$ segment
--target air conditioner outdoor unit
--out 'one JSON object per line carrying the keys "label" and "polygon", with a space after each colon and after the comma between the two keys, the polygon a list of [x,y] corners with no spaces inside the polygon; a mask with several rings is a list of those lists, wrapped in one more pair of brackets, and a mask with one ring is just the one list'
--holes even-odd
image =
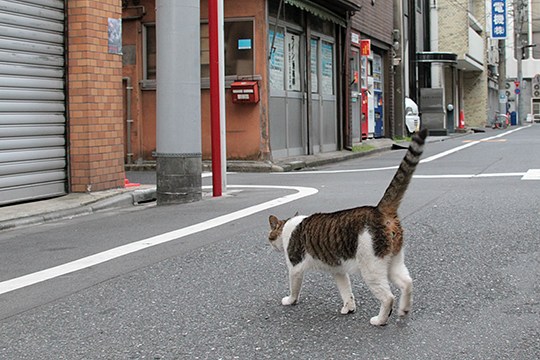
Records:
{"label": "air conditioner outdoor unit", "polygon": [[506,81],[505,84],[505,93],[507,97],[508,100],[515,100],[515,85],[514,81]]}

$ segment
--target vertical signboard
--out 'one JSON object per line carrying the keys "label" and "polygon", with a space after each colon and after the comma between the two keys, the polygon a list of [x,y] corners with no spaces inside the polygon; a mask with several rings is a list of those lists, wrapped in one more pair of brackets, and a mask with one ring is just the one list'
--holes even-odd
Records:
{"label": "vertical signboard", "polygon": [[361,50],[361,56],[370,56],[371,54],[371,40],[369,39],[363,39],[365,40],[361,40],[360,46]]}
{"label": "vertical signboard", "polygon": [[505,39],[507,36],[507,21],[506,0],[491,0],[492,4],[491,11],[491,37],[494,39]]}

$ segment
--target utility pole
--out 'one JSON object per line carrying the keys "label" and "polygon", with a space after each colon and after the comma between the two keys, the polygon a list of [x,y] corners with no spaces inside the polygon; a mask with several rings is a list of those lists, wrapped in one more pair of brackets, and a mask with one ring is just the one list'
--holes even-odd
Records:
{"label": "utility pole", "polygon": [[524,116],[525,114],[523,96],[522,92],[524,83],[523,82],[523,58],[525,54],[525,50],[533,45],[528,45],[528,37],[526,40],[522,37],[525,15],[525,10],[528,6],[527,0],[516,0],[514,4],[514,16],[516,36],[516,47],[517,67],[516,100],[517,105],[516,114],[516,119],[517,125],[522,125]]}
{"label": "utility pole", "polygon": [[394,120],[390,136],[404,136],[405,108],[405,83],[404,79],[405,49],[405,37],[403,22],[403,0],[394,0],[394,21],[393,27],[394,29],[394,41],[398,44],[393,48],[394,55],[393,59],[394,81]]}
{"label": "utility pole", "polygon": [[158,56],[157,61],[157,100],[156,149],[157,201],[157,205],[176,204],[202,200],[202,186],[201,182],[202,164],[200,78],[200,0],[156,0],[156,35]]}

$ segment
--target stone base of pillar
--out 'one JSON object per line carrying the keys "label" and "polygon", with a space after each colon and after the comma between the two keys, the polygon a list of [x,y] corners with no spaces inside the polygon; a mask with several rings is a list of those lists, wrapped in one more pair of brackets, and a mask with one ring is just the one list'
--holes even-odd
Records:
{"label": "stone base of pillar", "polygon": [[180,204],[198,201],[202,199],[202,180],[201,176],[202,170],[202,154],[159,154],[158,152],[156,165],[157,187],[157,205]]}

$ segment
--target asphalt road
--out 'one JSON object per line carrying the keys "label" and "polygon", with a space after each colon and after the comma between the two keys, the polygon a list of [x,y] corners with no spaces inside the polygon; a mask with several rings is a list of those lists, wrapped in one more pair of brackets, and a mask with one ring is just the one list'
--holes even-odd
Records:
{"label": "asphalt road", "polygon": [[[428,144],[400,211],[406,234],[406,262],[414,281],[414,301],[412,315],[401,321],[394,314],[386,327],[371,327],[368,319],[378,311],[378,305],[357,274],[352,279],[357,302],[357,313],[340,316],[341,300],[331,275],[311,272],[305,279],[299,305],[285,308],[280,301],[289,289],[283,255],[272,251],[266,240],[269,214],[290,217],[297,211],[306,214],[377,203],[405,152],[398,150],[296,173],[236,174],[228,175],[229,192],[222,198],[206,197],[198,203],[160,207],[151,204],[126,208],[0,233],[0,359],[434,359],[539,359],[540,351],[540,169],[540,129],[540,125],[479,133]],[[20,286],[14,291],[1,291],[9,281]],[[23,276],[30,274],[33,284],[23,287]],[[144,180],[130,173],[130,182]]]}

